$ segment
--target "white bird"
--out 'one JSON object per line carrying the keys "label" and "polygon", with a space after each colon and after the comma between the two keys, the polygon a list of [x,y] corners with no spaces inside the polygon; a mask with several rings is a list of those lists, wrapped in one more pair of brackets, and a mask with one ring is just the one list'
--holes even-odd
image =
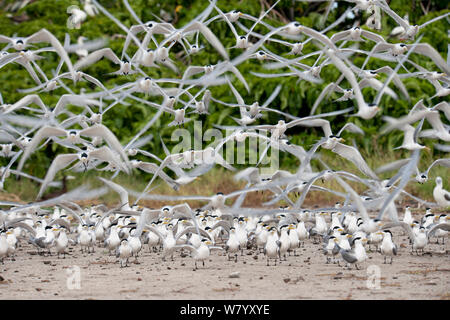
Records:
{"label": "white bird", "polygon": [[54,35],[44,28],[39,31],[28,37],[15,37],[11,38],[1,35],[0,36],[0,43],[9,43],[7,47],[12,46],[15,50],[20,51],[25,49],[34,43],[40,43],[44,42],[52,44],[51,45],[64,61],[68,68],[71,73],[74,74],[74,68],[69,58],[67,53],[61,44]]}
{"label": "white bird", "polygon": [[409,23],[408,18],[402,18],[389,7],[385,0],[381,0],[379,3],[379,7],[395,20],[403,30],[400,30],[400,38],[405,40],[408,39],[414,39],[420,30],[421,29],[432,23],[448,16],[448,13],[437,17],[428,21],[421,25],[417,25],[411,26]]}
{"label": "white bird", "polygon": [[128,259],[132,256],[133,250],[129,243],[127,239],[123,239],[117,249],[116,257],[119,258],[121,268],[125,266],[125,267],[128,266]]}
{"label": "white bird", "polygon": [[354,239],[354,245],[355,245],[354,249],[350,250],[348,250],[340,249],[340,252],[343,259],[347,264],[354,264],[356,269],[360,269],[358,267],[358,263],[361,263],[367,260],[367,255],[364,247],[362,243],[362,242],[366,242],[368,240],[365,238],[358,237]]}
{"label": "white bird", "polygon": [[385,230],[383,233],[383,240],[380,247],[380,251],[383,256],[384,254],[384,262],[386,265],[386,258],[390,256],[390,264],[392,264],[394,254],[395,255],[397,255],[397,246],[392,240],[392,234],[389,230]]}
{"label": "white bird", "polygon": [[267,266],[269,266],[269,262],[270,258],[275,260],[275,264],[276,266],[276,262],[279,257],[279,249],[280,245],[278,233],[275,227],[270,227],[272,228],[268,229],[268,234],[266,243],[264,249],[264,254],[266,255],[267,261]]}
{"label": "white bird", "polygon": [[325,51],[328,56],[334,64],[342,73],[349,82],[353,89],[354,94],[358,105],[358,112],[354,115],[362,118],[366,120],[373,118],[380,109],[378,106],[366,103],[360,89],[359,85],[353,72],[340,58],[336,56],[336,51],[329,49]]}
{"label": "white bird", "polygon": [[191,245],[187,244],[180,245],[176,245],[175,248],[183,248],[190,250],[191,254],[191,256],[194,260],[195,267],[194,270],[198,269],[197,268],[197,261],[202,261],[203,266],[205,266],[205,260],[209,258],[210,256],[210,251],[214,249],[220,250],[224,249],[222,247],[214,246],[212,246],[212,242],[208,239],[203,238],[205,239],[202,239],[199,247],[195,247]]}

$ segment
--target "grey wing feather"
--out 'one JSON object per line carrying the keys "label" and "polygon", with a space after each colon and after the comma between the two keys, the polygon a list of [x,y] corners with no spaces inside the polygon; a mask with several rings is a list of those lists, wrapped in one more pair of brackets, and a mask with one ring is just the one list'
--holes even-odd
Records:
{"label": "grey wing feather", "polygon": [[228,233],[229,233],[230,225],[230,223],[226,221],[220,221],[216,223],[211,229],[213,230],[219,227],[221,227]]}
{"label": "grey wing feather", "polygon": [[340,252],[344,260],[349,263],[354,263],[358,260],[357,259],[353,253],[352,251],[346,250],[342,250],[341,248]]}
{"label": "grey wing feather", "polygon": [[70,224],[66,221],[63,219],[54,219],[56,220],[52,220],[48,225],[53,225],[58,224],[56,225],[64,226],[70,233]]}

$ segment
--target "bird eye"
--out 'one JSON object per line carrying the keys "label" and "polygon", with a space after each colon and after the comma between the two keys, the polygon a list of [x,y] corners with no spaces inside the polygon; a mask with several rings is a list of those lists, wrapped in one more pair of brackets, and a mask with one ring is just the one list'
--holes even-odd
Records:
{"label": "bird eye", "polygon": [[294,24],[295,27],[299,27],[301,24],[297,22],[295,23]]}
{"label": "bird eye", "polygon": [[150,28],[153,27],[153,23],[149,23],[147,26]]}

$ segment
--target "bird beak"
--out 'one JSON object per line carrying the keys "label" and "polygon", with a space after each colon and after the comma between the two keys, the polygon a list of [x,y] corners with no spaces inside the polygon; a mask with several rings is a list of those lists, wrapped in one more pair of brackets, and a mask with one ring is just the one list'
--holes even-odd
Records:
{"label": "bird beak", "polygon": [[339,232],[343,232],[345,230],[341,228],[338,229]]}
{"label": "bird beak", "polygon": [[208,245],[212,245],[212,242],[210,241],[206,241],[205,244]]}
{"label": "bird beak", "polygon": [[366,238],[362,239],[363,242],[367,242],[368,240],[369,239]]}

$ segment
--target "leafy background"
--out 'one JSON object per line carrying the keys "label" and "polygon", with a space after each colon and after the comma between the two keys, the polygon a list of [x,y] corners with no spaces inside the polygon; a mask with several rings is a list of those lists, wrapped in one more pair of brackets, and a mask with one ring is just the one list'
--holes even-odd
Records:
{"label": "leafy background", "polygon": [[[79,1],[61,0],[45,0],[31,1],[21,9],[15,10],[14,6],[23,1],[3,0],[0,4],[0,34],[8,36],[27,36],[45,27],[63,43],[66,32],[70,35],[73,44],[80,34],[90,39],[106,37],[110,48],[120,55],[124,42],[124,32],[106,16],[101,13],[94,17],[88,17],[79,30],[67,28],[66,22],[69,15],[66,11],[71,4],[82,7]],[[403,99],[395,88],[391,85],[401,98],[397,100],[385,95],[381,101],[382,110],[378,116],[368,121],[353,117],[339,116],[330,119],[333,131],[338,130],[349,120],[362,127],[366,134],[362,136],[343,134],[344,138],[354,139],[370,165],[374,167],[390,160],[408,156],[408,151],[392,150],[402,142],[403,135],[399,130],[386,135],[377,134],[383,123],[380,115],[404,116],[418,100],[434,96],[435,89],[427,80],[408,77],[404,83],[411,97],[411,102]],[[281,92],[270,106],[297,116],[308,116],[315,100],[326,85],[341,75],[333,65],[324,66],[321,73],[323,84],[314,84],[291,77],[264,79],[251,75],[249,71],[268,72],[258,60],[252,59],[237,66],[251,87],[248,93],[239,81],[232,82],[248,104],[257,101],[264,102],[279,83],[283,85]],[[295,20],[306,26],[319,30],[335,21],[353,4],[340,0],[336,9],[332,10],[325,21],[322,20],[329,3],[321,2],[302,2],[282,0],[264,20],[276,27]],[[129,2],[142,21],[157,20],[156,15],[180,27],[192,20],[208,5],[208,1],[152,1],[136,0]],[[157,113],[155,109],[134,101],[128,106],[116,105],[103,118],[103,123],[112,130],[124,145]],[[180,70],[179,75],[167,68],[142,68],[153,78],[180,78],[187,65],[200,65],[215,64],[221,60],[220,56],[200,35],[200,43],[206,47],[200,53],[187,57],[181,53],[183,49],[178,44],[173,47],[170,56]],[[390,7],[401,16],[409,13],[410,24],[419,24],[450,11],[446,1],[419,1],[397,0],[390,2]],[[35,83],[24,68],[16,64],[9,64],[0,70],[0,91],[6,103],[13,103],[23,97],[16,89],[34,87]],[[83,70],[100,80],[108,89],[135,79],[140,75],[114,76],[106,74],[116,71],[118,67],[103,58],[97,63]],[[447,52],[449,23],[445,18],[421,30],[419,34],[423,34],[422,42],[428,42],[447,60]],[[32,156],[25,166],[25,172],[42,177],[56,154],[69,151],[59,145],[53,144]],[[154,139],[142,148],[164,157],[160,137],[171,147],[170,136],[175,129],[165,126],[174,119],[169,115],[163,115],[148,132],[154,134]],[[210,116],[192,115],[188,117],[202,121],[203,132],[215,124],[236,125],[229,115],[238,117],[240,112],[211,102]],[[236,9],[257,17],[275,2],[267,0],[255,1],[218,0],[218,6],[225,12]],[[320,129],[296,127],[286,132],[293,143],[301,145],[307,149],[323,135]],[[136,23],[121,1],[99,1],[103,6],[127,27]],[[232,33],[225,21],[218,20],[208,25],[227,49],[236,43]],[[339,95],[334,93],[321,103],[316,114],[347,108],[354,105],[353,101],[332,103]],[[55,53],[42,53],[46,59],[37,62],[49,78],[60,61]],[[359,21],[362,26],[368,17],[368,13],[358,12],[353,19],[347,19],[337,27],[327,33],[328,36],[351,27]],[[214,98],[235,104],[234,97],[226,85],[209,88]],[[423,154],[421,161],[423,166],[431,163],[432,159],[443,157],[444,153],[432,148],[435,141],[423,140],[433,151]],[[53,107],[64,92],[63,88],[49,93],[41,92],[40,96],[47,105]],[[386,38],[396,25],[394,20],[382,12],[382,29],[379,33]],[[409,59],[430,70],[438,70],[432,61],[424,56],[412,54]],[[88,83],[78,82],[75,87],[69,80],[65,83],[78,94],[81,90],[92,91],[100,90]],[[281,167],[294,169],[298,162],[294,157],[282,154]],[[265,45],[270,50],[285,57],[289,57],[287,48],[275,43]],[[276,123],[279,116],[270,112],[255,124]],[[374,69],[387,64],[395,67],[393,63],[372,59],[365,69]],[[367,102],[373,100],[378,92],[370,88],[366,88],[362,91]],[[360,67],[367,56],[356,53],[351,60]],[[303,50],[304,55],[319,49],[312,41]],[[161,97],[135,94],[150,101],[162,103]],[[325,150],[323,152],[333,165],[343,164]],[[360,42],[360,49],[370,51],[373,42]],[[230,58],[237,57],[243,50],[229,49]],[[254,31],[264,34],[268,30],[258,25]],[[135,171],[140,179],[148,179],[148,175]],[[315,62],[314,57],[303,61],[310,66]],[[127,52],[131,57],[136,48],[131,45]],[[193,120],[186,125],[186,129],[193,131]],[[250,28],[252,23],[241,19],[243,24]],[[434,98],[431,103],[438,103],[443,98]],[[423,187],[429,195],[433,187]],[[349,87],[345,79],[340,85]],[[72,62],[76,61],[76,55],[71,54]],[[4,159],[0,159],[2,166],[8,162]],[[389,42],[399,42],[394,38],[389,38]],[[73,105],[71,111],[81,110]],[[379,81],[384,81],[386,76],[382,75]],[[439,168],[441,174],[449,172]],[[423,129],[430,126],[426,122]],[[350,170],[355,169],[347,163]]]}

